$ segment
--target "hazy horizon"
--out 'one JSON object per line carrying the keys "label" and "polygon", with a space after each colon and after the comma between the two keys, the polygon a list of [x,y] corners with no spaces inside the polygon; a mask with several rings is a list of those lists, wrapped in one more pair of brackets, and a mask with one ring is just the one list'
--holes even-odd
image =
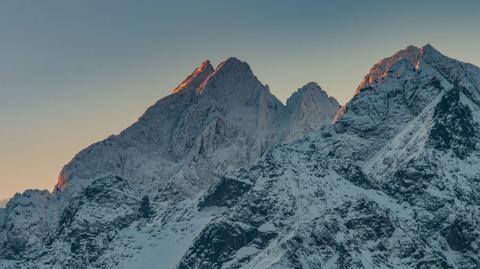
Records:
{"label": "hazy horizon", "polygon": [[226,3],[219,1],[163,3],[155,1],[100,1],[65,2],[61,1],[29,2],[7,1],[0,3],[0,32],[4,40],[0,46],[0,123],[4,130],[0,134],[0,201],[28,188],[52,189],[61,168],[81,149],[122,130],[134,122],[150,105],[165,96],[205,59],[210,59],[214,67],[231,55],[247,62],[262,83],[269,85],[271,92],[283,102],[295,91],[308,82],[314,81],[342,104],[349,100],[362,78],[376,62],[410,45],[421,47],[429,43],[446,56],[480,66],[478,19],[480,15],[480,4],[475,1],[437,1],[386,3],[380,1],[340,3],[305,1],[292,4],[285,1]]}

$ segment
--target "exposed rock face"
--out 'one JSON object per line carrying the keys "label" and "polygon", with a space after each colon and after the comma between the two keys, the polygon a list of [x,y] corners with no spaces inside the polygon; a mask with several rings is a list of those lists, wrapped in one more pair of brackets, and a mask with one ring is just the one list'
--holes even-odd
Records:
{"label": "exposed rock face", "polygon": [[[247,64],[231,58],[213,70],[204,62],[184,84],[189,86],[162,100],[147,111],[138,122],[118,136],[113,137],[80,153],[64,170],[61,187],[54,195],[33,192],[38,204],[27,206],[28,193],[14,198],[0,214],[1,236],[0,266],[15,268],[62,267],[85,268],[271,268],[480,268],[480,153],[478,149],[480,118],[480,69],[444,56],[428,45],[421,48],[409,47],[375,65],[359,87],[354,97],[337,114],[334,125],[326,124],[298,139],[291,132],[300,135],[328,120],[312,99],[335,107],[335,103],[311,82],[294,94],[283,107],[254,76]],[[59,218],[34,217],[25,221],[28,212],[44,212]],[[205,80],[200,83],[194,77],[205,73]],[[228,165],[244,167],[224,171]],[[19,237],[18,229],[24,229],[25,233]],[[22,209],[13,220],[16,208]],[[31,235],[33,240],[23,243]]]}
{"label": "exposed rock face", "polygon": [[[255,165],[227,175],[210,190],[202,200],[200,210],[205,212],[218,205],[225,210],[206,226],[178,264],[178,268],[475,268],[480,266],[479,257],[479,179],[478,125],[480,121],[480,111],[478,95],[479,69],[445,57],[429,46],[421,48],[410,47],[375,66],[352,100],[347,104],[333,126],[327,126],[301,140],[276,148]],[[224,195],[224,190],[237,190],[238,195]],[[224,242],[220,245],[211,245],[211,242]],[[220,236],[232,228],[228,235]]]}
{"label": "exposed rock face", "polygon": [[310,82],[295,92],[287,101],[286,106],[290,115],[290,131],[287,140],[293,140],[320,128],[322,126],[331,122],[336,113],[340,107],[336,99],[329,97],[327,93],[320,88],[315,82]]}
{"label": "exposed rock face", "polygon": [[[109,175],[119,175],[141,186],[146,190],[168,188],[172,188],[183,198],[197,194],[209,186],[214,178],[230,167],[237,167],[255,160],[274,145],[286,140],[286,132],[296,125],[304,126],[302,132],[289,132],[288,139],[298,138],[327,122],[338,108],[335,100],[319,89],[306,89],[295,94],[290,106],[286,107],[269,92],[268,88],[258,81],[247,64],[235,58],[231,58],[221,64],[214,70],[208,61],[204,62],[183,82],[173,90],[173,94],[161,100],[154,105],[134,124],[118,135],[93,145],[79,153],[61,172],[58,185],[60,190],[69,185],[78,185],[85,186],[98,177]],[[308,118],[302,117],[307,113],[316,113]],[[315,99],[303,98],[303,94]]]}
{"label": "exposed rock face", "polygon": [[[230,58],[214,69],[209,61],[205,61],[168,96],[160,100],[146,111],[137,122],[120,133],[92,145],[79,153],[61,171],[54,193],[32,191],[15,197],[5,210],[0,209],[0,227],[5,227],[0,233],[0,259],[12,259],[21,261],[26,267],[31,260],[35,265],[41,255],[42,264],[79,268],[94,264],[102,267],[117,259],[104,254],[120,240],[115,240],[120,232],[156,217],[155,229],[188,229],[192,226],[187,220],[184,228],[176,222],[179,214],[193,215],[191,203],[227,171],[253,162],[275,145],[298,138],[328,122],[337,108],[336,101],[318,88],[304,90],[312,99],[302,97],[304,93],[298,92],[288,106],[283,105],[254,75],[248,64],[235,58]],[[311,112],[316,114],[309,117],[299,116]],[[298,132],[292,129],[302,125],[302,130]]]}
{"label": "exposed rock face", "polygon": [[47,208],[50,197],[49,191],[26,190],[23,194],[17,194],[10,200],[5,209],[0,209],[0,257],[8,259],[17,259],[21,257],[23,252],[29,249],[41,248],[48,234],[50,224],[47,212]]}

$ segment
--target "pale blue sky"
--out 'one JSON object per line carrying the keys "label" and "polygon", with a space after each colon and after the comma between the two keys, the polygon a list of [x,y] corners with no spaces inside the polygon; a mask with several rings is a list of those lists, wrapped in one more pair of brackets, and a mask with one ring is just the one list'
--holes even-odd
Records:
{"label": "pale blue sky", "polygon": [[113,133],[117,133],[130,124],[150,105],[167,94],[204,59],[209,59],[215,64],[230,56],[235,56],[248,62],[261,81],[270,85],[271,91],[283,101],[295,90],[309,81],[315,81],[343,104],[350,98],[357,84],[375,62],[410,44],[420,46],[429,43],[448,56],[480,65],[480,1],[251,1],[125,1],[119,0],[85,1],[33,1],[13,0],[0,2],[0,198],[9,196],[28,187],[51,189],[61,168],[73,155],[84,147]]}

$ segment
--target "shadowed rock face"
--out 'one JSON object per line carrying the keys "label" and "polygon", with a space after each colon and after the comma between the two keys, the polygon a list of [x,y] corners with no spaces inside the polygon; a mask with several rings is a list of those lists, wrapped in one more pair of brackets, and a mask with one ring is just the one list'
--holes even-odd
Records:
{"label": "shadowed rock face", "polygon": [[82,194],[73,199],[69,206],[65,209],[59,222],[55,237],[51,239],[48,250],[52,251],[61,244],[65,244],[68,249],[65,251],[71,253],[69,258],[63,261],[64,266],[74,268],[87,268],[87,264],[95,262],[111,241],[115,239],[116,235],[120,230],[145,217],[144,212],[142,212],[142,200],[138,193],[134,192],[126,180],[117,176],[110,176],[95,180],[92,184],[87,187]]}
{"label": "shadowed rock face", "polygon": [[[285,107],[269,95],[268,89],[256,80],[248,65],[236,59],[229,59],[212,71],[205,62],[185,83],[190,89],[181,90],[152,107],[138,123],[120,135],[102,142],[106,148],[121,149],[122,154],[92,146],[72,162],[73,175],[85,175],[104,166],[122,175],[101,175],[90,181],[73,177],[65,189],[54,196],[35,193],[42,205],[32,210],[28,205],[29,198],[16,197],[17,207],[10,206],[0,212],[0,228],[0,245],[17,261],[11,267],[35,268],[39,266],[111,268],[247,268],[251,269],[306,268],[479,268],[480,238],[480,155],[477,148],[477,135],[480,122],[480,69],[442,55],[430,46],[419,48],[409,47],[374,66],[351,101],[337,115],[336,121],[289,143],[274,145],[273,141],[287,141],[291,133],[287,126],[308,127],[309,111],[315,112],[310,101],[325,94],[314,84],[309,83],[292,96]],[[37,227],[48,227],[48,218],[13,219],[15,208],[23,208],[17,216],[26,216],[27,212],[58,212],[60,220],[44,233]],[[210,167],[215,160],[222,171],[216,173],[201,170],[203,163]],[[27,235],[39,235],[16,251],[11,242],[24,242]],[[108,156],[105,163],[88,162],[91,156]],[[157,166],[175,175],[167,178],[155,172]],[[207,73],[205,82],[199,83],[194,76]],[[133,133],[139,144],[126,139]],[[224,170],[231,163],[242,168]],[[74,180],[86,183],[75,189]],[[261,155],[258,160],[245,161]]]}
{"label": "shadowed rock face", "polygon": [[[197,268],[294,268],[477,268],[480,264],[477,254],[479,242],[477,235],[480,231],[473,223],[480,223],[478,214],[480,184],[478,180],[480,155],[476,147],[480,109],[477,95],[478,75],[461,76],[454,68],[459,68],[470,74],[480,74],[478,69],[443,56],[430,46],[418,49],[411,47],[374,67],[365,84],[353,99],[346,105],[333,126],[324,126],[317,132],[298,141],[276,148],[254,166],[243,169],[221,180],[205,195],[201,210],[205,211],[218,206],[226,208],[215,220],[208,224],[187,251],[178,266],[192,265]],[[219,249],[208,244],[207,233],[228,230],[232,223],[249,229],[239,229],[226,235],[220,232],[217,241],[229,239],[230,234],[242,240],[241,244]],[[256,245],[251,237],[255,230],[269,233],[273,236],[263,245]]]}
{"label": "shadowed rock face", "polygon": [[[180,219],[193,217],[192,209],[202,208],[202,204],[186,208],[186,203],[191,203],[229,170],[254,162],[277,144],[296,139],[326,124],[337,109],[336,102],[315,84],[297,92],[288,107],[280,102],[256,77],[248,64],[235,58],[229,58],[215,68],[206,60],[168,96],[160,100],[152,106],[131,126],[120,133],[92,145],[78,153],[61,171],[54,193],[32,191],[16,197],[6,210],[0,209],[0,234],[0,259],[15,259],[36,262],[32,256],[41,255],[43,264],[57,264],[62,267],[84,268],[92,264],[101,267],[116,260],[115,255],[103,259],[102,255],[117,243],[117,233],[153,220],[157,231],[168,231],[162,226],[171,224],[170,229],[196,232],[186,220],[185,227],[174,223]],[[235,201],[228,201],[229,193],[246,191],[249,185],[230,186],[235,180],[225,185],[226,189],[202,200],[205,207],[214,205],[221,206]],[[186,211],[182,217],[176,216],[177,210]],[[302,130],[297,132],[296,126],[302,126]]]}
{"label": "shadowed rock face", "polygon": [[173,90],[174,94],[164,98],[148,109],[138,121],[118,135],[95,144],[80,152],[61,172],[57,186],[59,190],[83,188],[92,180],[101,176],[118,175],[123,177],[146,190],[164,188],[174,189],[183,198],[191,197],[208,188],[214,178],[222,174],[227,167],[237,167],[253,162],[276,144],[298,138],[329,122],[338,108],[338,103],[317,85],[309,84],[294,94],[286,107],[270,93],[269,89],[256,78],[248,64],[235,58],[229,58],[214,69],[208,61],[203,62],[189,77]]}
{"label": "shadowed rock face", "polygon": [[200,201],[199,206],[200,209],[207,207],[217,206],[218,207],[229,206],[233,206],[236,202],[236,198],[251,189],[251,184],[250,184],[233,179],[222,177],[219,182],[213,190]]}
{"label": "shadowed rock face", "polygon": [[340,107],[337,101],[333,97],[329,97],[327,93],[321,89],[319,85],[311,81],[299,89],[287,100],[286,107],[290,115],[289,119],[290,123],[290,130],[286,140],[291,141],[320,128],[321,126],[331,122],[335,114]]}
{"label": "shadowed rock face", "polygon": [[435,109],[434,116],[435,124],[430,133],[431,144],[437,149],[445,151],[450,150],[457,156],[460,158],[465,158],[472,152],[477,150],[478,132],[478,125],[473,119],[472,112],[468,106],[460,102],[460,98],[461,92],[466,90],[456,85],[453,89],[446,93]]}
{"label": "shadowed rock face", "polygon": [[265,247],[271,238],[275,237],[275,234],[259,232],[255,227],[249,227],[248,225],[224,222],[222,222],[215,225],[214,224],[210,225],[202,231],[191,250],[181,262],[178,267],[183,269],[192,268],[215,268],[220,267],[231,258],[229,256],[242,248],[250,245],[259,248]]}
{"label": "shadowed rock face", "polygon": [[44,213],[50,198],[48,191],[28,190],[21,194],[17,194],[10,200],[5,209],[0,209],[0,258],[11,259],[19,259],[26,250],[40,248],[48,234],[48,229],[47,225],[48,219]]}

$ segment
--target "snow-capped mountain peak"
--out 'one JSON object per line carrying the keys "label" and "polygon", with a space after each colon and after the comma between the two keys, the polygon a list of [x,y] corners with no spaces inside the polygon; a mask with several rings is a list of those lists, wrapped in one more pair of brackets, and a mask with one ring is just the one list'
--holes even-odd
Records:
{"label": "snow-capped mountain peak", "polygon": [[[148,109],[138,121],[117,136],[113,136],[82,151],[61,171],[57,186],[60,191],[72,182],[84,187],[97,177],[112,175],[117,175],[133,181],[143,182],[146,188],[151,188],[152,183],[161,189],[173,183],[182,192],[188,190],[192,195],[209,184],[209,180],[199,180],[199,174],[203,174],[200,178],[214,178],[212,174],[225,168],[226,163],[238,165],[255,160],[273,145],[285,139],[286,125],[295,123],[296,117],[286,124],[287,109],[257,78],[247,63],[232,57],[213,68],[209,61],[204,62],[174,90],[173,94],[162,99]],[[336,107],[331,106],[310,117],[302,120],[303,124],[312,125],[309,131],[322,125]],[[226,156],[216,156],[226,154],[228,150],[232,151],[232,161],[227,161]],[[320,98],[310,102],[310,106],[313,110],[316,105],[320,105]],[[197,181],[199,190],[186,183],[182,181]],[[188,162],[191,167],[197,167],[190,170],[185,169],[183,161]],[[298,138],[300,134],[290,134],[289,138]],[[298,108],[289,108],[291,113]]]}
{"label": "snow-capped mountain peak", "polygon": [[[367,84],[346,104],[343,116],[332,126],[325,126],[310,136],[276,148],[255,164],[227,175],[202,198],[199,208],[204,212],[220,206],[224,211],[206,225],[183,256],[176,268],[259,268],[356,268],[478,268],[480,264],[478,256],[480,249],[479,180],[479,152],[480,100],[475,87],[480,69],[440,55],[422,54],[418,48],[410,47],[398,54],[372,69],[372,84]],[[374,77],[376,70],[381,70],[379,77]],[[420,70],[414,67],[420,62]]]}
{"label": "snow-capped mountain peak", "polygon": [[[315,82],[309,82],[303,86],[296,91],[287,99],[286,104],[287,108],[292,109],[293,109],[294,104],[299,102],[299,101],[303,102],[307,102],[307,100],[312,99],[318,98],[323,99],[328,99],[332,100],[333,97],[328,96],[327,92],[326,92]],[[337,100],[333,100],[334,104]]]}
{"label": "snow-capped mountain peak", "polygon": [[257,97],[259,91],[263,91],[267,89],[256,77],[248,64],[234,57],[231,57],[218,65],[199,90],[200,93],[207,95],[221,102],[231,101],[235,101],[243,102],[247,101],[246,99]]}
{"label": "snow-capped mountain peak", "polygon": [[[213,69],[208,63],[197,69],[182,89],[195,89],[175,93],[159,101],[132,127],[81,152],[65,169],[67,181],[85,183],[74,192],[51,194],[31,192],[15,197],[0,214],[0,258],[14,260],[13,266],[55,265],[60,267],[127,268],[149,267],[175,268],[259,268],[478,268],[479,234],[478,194],[480,129],[480,68],[449,58],[427,45],[421,48],[409,47],[383,60],[372,69],[363,87],[346,105],[342,116],[333,125],[328,122],[339,104],[315,83],[308,83],[296,91],[284,105],[256,78],[248,64],[232,57]],[[32,199],[39,201],[35,207],[29,203]]]}
{"label": "snow-capped mountain peak", "polygon": [[[316,85],[310,84],[297,92],[289,101],[288,108],[269,92],[268,87],[259,81],[248,64],[233,57],[221,63],[215,69],[207,59],[167,96],[156,102],[137,121],[117,135],[113,135],[82,150],[61,170],[54,192],[32,191],[15,196],[5,209],[0,208],[0,267],[4,265],[2,259],[21,259],[41,248],[55,255],[51,257],[59,267],[83,267],[97,259],[114,238],[114,234],[145,217],[151,216],[152,211],[163,220],[154,226],[177,229],[172,213],[191,203],[228,171],[253,162],[277,145],[298,138],[328,122],[338,104]],[[193,235],[195,231],[187,221],[185,228]],[[187,207],[185,212],[192,215],[194,207]],[[150,202],[154,204],[155,210],[149,208]],[[65,254],[71,258],[66,259],[60,258]],[[90,238],[97,238],[95,242],[90,242]],[[181,255],[183,249],[174,255]]]}
{"label": "snow-capped mountain peak", "polygon": [[173,94],[179,92],[183,90],[194,90],[198,89],[203,82],[204,82],[207,77],[213,73],[214,69],[209,60],[206,60],[200,64],[185,80],[172,90]]}
{"label": "snow-capped mountain peak", "polygon": [[398,61],[405,60],[409,62],[414,66],[419,62],[422,57],[422,51],[420,48],[413,46],[409,46],[405,49],[401,50],[397,52],[391,56],[383,59],[377,63],[370,69],[369,73],[365,76],[363,80],[359,85],[355,94],[358,94],[360,90],[368,86],[373,86],[377,83],[382,82],[389,74],[391,67],[395,65]]}
{"label": "snow-capped mountain peak", "polygon": [[424,57],[446,57],[439,51],[430,44],[426,44],[420,48],[420,52],[423,58]]}
{"label": "snow-capped mountain peak", "polygon": [[253,73],[248,63],[242,61],[235,57],[229,57],[228,59],[222,62],[216,67],[215,71],[218,72],[236,72],[240,73],[245,72],[251,73],[253,76]]}
{"label": "snow-capped mountain peak", "polygon": [[[321,87],[315,82],[310,82],[305,85],[293,93],[291,97],[287,99],[286,105],[287,109],[290,113],[290,118],[291,124],[289,138],[288,140],[292,140],[296,138],[301,137],[307,133],[317,129],[321,126],[330,122],[336,112],[340,107],[337,101],[333,97],[329,97],[327,93],[321,89]],[[317,121],[312,119],[318,119]]]}
{"label": "snow-capped mountain peak", "polygon": [[356,94],[358,94],[360,90],[368,86],[373,87],[377,84],[385,80],[390,74],[394,73],[392,67],[398,67],[398,62],[404,62],[403,65],[407,65],[406,62],[410,62],[418,70],[421,66],[421,62],[425,61],[430,63],[452,61],[451,59],[443,55],[431,45],[429,44],[422,47],[409,46],[406,48],[397,52],[391,56],[383,59],[373,66],[357,88]]}
{"label": "snow-capped mountain peak", "polygon": [[325,91],[323,91],[321,87],[315,82],[309,82],[303,86],[296,91],[290,98],[290,99],[294,96],[298,94],[299,95],[303,95],[311,93],[318,92],[322,94],[323,95],[327,95]]}

